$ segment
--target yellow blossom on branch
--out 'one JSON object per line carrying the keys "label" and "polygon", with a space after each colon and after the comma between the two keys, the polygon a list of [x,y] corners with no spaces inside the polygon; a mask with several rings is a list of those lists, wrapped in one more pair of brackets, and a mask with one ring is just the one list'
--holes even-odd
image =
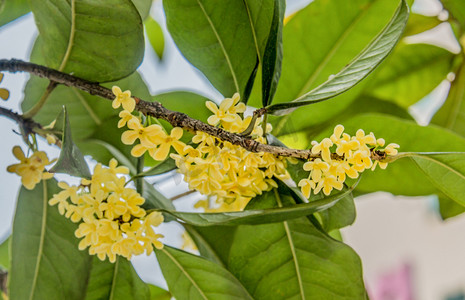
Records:
{"label": "yellow blossom on branch", "polygon": [[[0,98],[4,100],[7,100],[8,99],[10,94],[8,90],[3,88],[0,88]],[[5,74],[0,73],[0,83],[2,82],[4,75]]]}
{"label": "yellow blossom on branch", "polygon": [[8,166],[7,169],[8,172],[15,173],[21,176],[21,181],[24,187],[30,190],[34,189],[35,185],[41,181],[52,178],[53,174],[46,172],[45,167],[53,162],[49,160],[45,152],[41,151],[36,151],[28,158],[19,146],[15,146],[12,151],[14,155],[20,162],[20,163]]}
{"label": "yellow blossom on branch", "polygon": [[127,90],[123,92],[122,91],[118,86],[112,86],[112,91],[115,96],[115,98],[112,103],[112,107],[116,109],[117,108],[121,106],[122,106],[124,110],[126,110],[130,112],[134,111],[135,107],[135,101],[131,96],[131,91]]}
{"label": "yellow blossom on branch", "polygon": [[75,231],[75,236],[82,239],[79,244],[79,250],[89,249],[89,253],[97,256],[103,261],[107,256],[111,262],[115,261],[117,255],[123,256],[129,259],[134,255],[139,255],[145,252],[149,255],[153,250],[153,246],[160,250],[164,245],[157,239],[164,237],[154,232],[153,228],[160,225],[163,221],[163,217],[160,212],[152,212],[148,214],[141,206],[146,200],[134,189],[126,187],[126,178],[118,175],[127,175],[129,170],[125,167],[118,166],[116,160],[112,159],[107,169],[100,164],[96,164],[91,180],[83,179],[79,186],[70,186],[62,182],[58,184],[62,191],[54,195],[49,201],[49,205],[58,205],[59,213],[79,224],[79,228]]}
{"label": "yellow blossom on branch", "polygon": [[373,133],[366,135],[362,129],[357,130],[355,137],[343,132],[345,128],[341,125],[337,125],[334,130],[333,134],[328,138],[324,138],[320,143],[313,141],[311,150],[312,154],[320,155],[322,158],[312,158],[303,165],[303,169],[309,172],[308,178],[301,179],[298,185],[306,198],[310,197],[311,192],[318,194],[321,190],[325,195],[329,195],[333,189],[342,190],[346,176],[353,178],[357,178],[360,173],[370,168],[374,170],[377,164],[383,169],[387,167],[387,162],[376,160],[373,162],[372,157],[372,153],[376,152],[377,157],[383,157],[396,155],[399,145],[395,144],[390,144],[383,149],[385,143],[384,139],[376,139]]}

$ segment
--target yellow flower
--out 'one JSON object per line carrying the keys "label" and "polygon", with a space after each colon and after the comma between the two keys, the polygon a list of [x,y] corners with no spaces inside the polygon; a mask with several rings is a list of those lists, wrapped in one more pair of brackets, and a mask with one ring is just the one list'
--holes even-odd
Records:
{"label": "yellow flower", "polygon": [[[6,100],[8,99],[10,94],[8,90],[3,88],[0,88],[0,98],[4,99],[2,100]],[[3,79],[4,75],[4,74],[0,73],[0,84]]]}
{"label": "yellow flower", "polygon": [[45,171],[45,167],[53,162],[48,160],[46,153],[42,151],[37,151],[32,154],[31,157],[27,158],[22,150],[18,145],[13,148],[13,155],[21,162],[18,164],[11,165],[7,167],[7,171],[9,172],[18,174],[21,178],[22,183],[25,188],[30,190],[34,189],[35,185],[43,179],[44,180],[52,178],[54,174],[51,174]]}
{"label": "yellow flower", "polygon": [[118,123],[118,128],[122,128],[122,127],[126,126],[126,125],[130,120],[134,119],[138,119],[138,118],[134,116],[131,112],[127,110],[124,110],[119,113],[119,117],[121,118]]}
{"label": "yellow flower", "polygon": [[229,122],[234,122],[237,118],[237,116],[228,112],[233,106],[234,104],[234,100],[230,98],[225,98],[221,103],[219,107],[214,103],[212,101],[208,101],[205,103],[207,108],[215,114],[211,116],[207,119],[208,124],[209,124],[213,126],[219,125],[220,121],[231,123]]}
{"label": "yellow flower", "polygon": [[178,140],[183,136],[183,129],[179,127],[174,127],[171,131],[170,135],[167,135],[163,130],[158,135],[154,136],[153,141],[157,144],[159,144],[159,146],[152,156],[156,160],[160,161],[165,160],[169,153],[171,147],[173,147],[178,153],[182,154],[183,150],[186,145],[182,142]]}
{"label": "yellow flower", "polygon": [[154,143],[153,138],[154,138],[164,133],[162,127],[156,124],[145,127],[142,125],[138,119],[132,119],[128,121],[127,125],[130,130],[123,132],[121,139],[124,144],[129,145],[133,144],[138,138],[141,144],[141,145],[147,148],[152,148],[157,146]]}
{"label": "yellow flower", "polygon": [[315,189],[315,182],[309,179],[301,179],[298,185],[300,187],[303,194],[306,198],[309,198],[312,189]]}
{"label": "yellow flower", "polygon": [[323,173],[329,170],[329,165],[328,163],[321,160],[321,159],[318,158],[313,161],[306,162],[303,166],[304,171],[310,171],[310,177],[316,182],[320,181]]}
{"label": "yellow flower", "polygon": [[312,146],[311,150],[313,154],[321,154],[322,159],[327,162],[331,162],[331,155],[330,148],[333,144],[333,143],[330,138],[325,138],[320,142],[322,143],[318,143],[315,141],[312,142]]}
{"label": "yellow flower", "polygon": [[134,111],[135,105],[135,101],[131,96],[131,91],[127,90],[123,92],[122,91],[119,87],[113,85],[112,90],[112,91],[115,96],[115,98],[112,103],[112,107],[115,109],[121,106],[126,110],[130,112]]}
{"label": "yellow flower", "polygon": [[[109,168],[105,168],[99,163],[95,168],[91,180],[83,180],[81,186],[70,186],[60,181],[59,186],[62,190],[49,201],[50,206],[58,204],[60,212],[75,222],[80,222],[78,228],[75,232],[76,237],[82,238],[79,244],[80,251],[89,248],[90,255],[95,255],[102,260],[108,258],[113,263],[118,255],[123,256],[129,259],[134,255],[138,255],[146,251],[147,255],[153,251],[152,247],[162,248],[163,244],[158,239],[164,236],[155,233],[152,227],[160,225],[163,221],[163,216],[158,212],[151,212],[148,216],[146,211],[140,206],[145,202],[144,198],[136,191],[130,188],[126,188],[126,179],[116,175],[128,173],[127,167],[117,166],[117,160],[111,159]],[[71,199],[72,204],[66,200]]]}

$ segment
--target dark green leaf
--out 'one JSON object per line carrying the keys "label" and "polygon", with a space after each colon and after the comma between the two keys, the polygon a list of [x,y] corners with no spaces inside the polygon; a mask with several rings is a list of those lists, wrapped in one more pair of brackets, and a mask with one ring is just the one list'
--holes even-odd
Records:
{"label": "dark green leaf", "polygon": [[[230,252],[228,268],[239,278],[255,299],[365,299],[365,293],[360,259],[351,248],[332,239],[314,227],[307,218],[300,218],[281,223],[253,226],[239,226],[236,233]],[[275,207],[281,207],[292,202],[292,198],[276,193],[269,193],[267,198],[253,201],[251,209]]]}
{"label": "dark green leaf", "polygon": [[188,224],[183,224],[186,230],[197,246],[201,255],[209,260],[222,266],[226,266],[232,241],[236,227],[228,226],[212,226],[208,227],[192,226]]}
{"label": "dark green leaf", "polygon": [[366,88],[365,93],[380,99],[394,102],[402,107],[407,108],[427,95],[443,81],[451,70],[454,54],[442,48],[425,44],[400,44],[373,75],[370,81],[370,85]]}
{"label": "dark green leaf", "polygon": [[137,175],[139,177],[151,176],[158,175],[171,171],[176,169],[176,165],[174,160],[168,157],[168,158],[151,168]]}
{"label": "dark green leaf", "polygon": [[147,36],[152,47],[152,48],[155,52],[160,60],[163,58],[163,55],[165,44],[164,36],[163,31],[160,25],[153,18],[149,16],[145,21],[144,23],[146,30]]}
{"label": "dark green leaf", "polygon": [[443,105],[435,115],[432,120],[432,123],[442,126],[455,132],[462,136],[465,136],[465,64],[462,64],[457,73],[455,80],[451,84],[451,86],[448,97]]}
{"label": "dark green leaf", "polygon": [[459,215],[465,212],[465,207],[452,200],[446,196],[442,195],[440,195],[439,197],[438,195],[439,206],[439,210],[441,217],[445,220]]}
{"label": "dark green leaf", "polygon": [[65,107],[63,107],[63,111],[57,119],[57,122],[54,128],[63,132],[62,139],[62,146],[58,160],[54,166],[48,172],[55,173],[64,173],[73,176],[90,179],[91,175],[87,164],[82,154],[77,146],[73,143],[72,136],[67,111]]}
{"label": "dark green leaf", "polygon": [[[365,114],[359,115],[347,120],[342,123],[345,127],[345,132],[354,135],[357,130],[361,128],[367,133],[372,131],[377,138],[384,138],[387,143],[396,143],[400,145],[399,151],[412,152],[422,152],[465,151],[465,139],[451,132],[435,126],[420,126],[413,122],[386,115],[373,113],[375,114]],[[438,190],[412,160],[408,159],[402,159],[390,164],[386,170],[378,169],[374,172],[367,170],[364,172],[361,180],[355,191],[363,192],[386,191],[394,194],[411,196],[428,195],[438,193]],[[320,141],[322,138],[330,136],[336,123],[331,125],[314,139]]]}
{"label": "dark green leaf", "polygon": [[48,200],[56,193],[60,191],[55,180],[51,179],[37,184],[34,190],[28,190],[21,188],[15,215],[11,245],[12,255],[9,291],[11,299],[73,299],[80,300],[84,298],[91,262],[90,256],[86,252],[78,250],[78,239],[73,235],[78,226],[59,214],[56,206],[52,207],[48,205]]}
{"label": "dark green leaf", "polygon": [[150,296],[150,300],[170,300],[172,297],[171,293],[157,286],[149,284]]}
{"label": "dark green leaf", "polygon": [[262,102],[264,106],[268,105],[271,101],[276,90],[281,71],[282,51],[282,34],[283,20],[285,9],[285,1],[281,0],[245,0],[244,3],[246,6],[253,34],[258,57],[262,67]]}
{"label": "dark green leaf", "polygon": [[135,271],[131,263],[125,257],[117,256],[116,262],[112,263],[107,260],[105,261],[101,261],[94,255],[85,300],[98,300],[102,299],[115,300],[119,299],[123,300],[140,300],[150,300],[150,295],[149,286],[141,280]]}
{"label": "dark green leaf", "polygon": [[40,35],[43,40],[42,49],[47,66],[93,81],[101,82],[112,81],[125,77],[134,72],[141,62],[144,54],[144,42],[142,21],[136,8],[130,0],[84,0],[80,1],[38,0],[31,0],[30,3]]}
{"label": "dark green leaf", "polygon": [[227,2],[210,0],[168,0],[163,2],[167,20],[167,25],[173,39],[184,56],[207,77],[210,81],[224,96],[229,97],[238,92],[244,97],[246,85],[256,68],[257,54],[251,27],[247,11],[243,1],[236,0]]}
{"label": "dark green leaf", "polygon": [[205,259],[165,245],[164,249],[155,251],[164,276],[168,284],[169,289],[175,298],[192,300],[203,299],[227,300],[232,299],[253,299],[237,279],[223,267]]}
{"label": "dark green leaf", "polygon": [[30,11],[29,4],[27,0],[0,0],[0,27],[22,16]]}
{"label": "dark green leaf", "polygon": [[323,228],[327,233],[333,230],[343,228],[353,224],[356,218],[356,212],[354,200],[353,196],[351,194],[341,199],[332,207],[326,210],[322,211],[318,213],[321,219]]}
{"label": "dark green leaf", "polygon": [[9,270],[10,268],[10,250],[9,250],[11,242],[11,238],[7,238],[6,240],[2,241],[2,243],[0,245],[0,270],[2,269]]}
{"label": "dark green leaf", "polygon": [[465,207],[465,152],[457,152],[455,153],[451,152],[449,153],[405,153],[403,156],[410,157],[427,176],[435,186],[451,199]]}
{"label": "dark green leaf", "polygon": [[404,36],[409,36],[413,35],[418,34],[431,29],[435,27],[440,24],[441,24],[441,22],[437,16],[427,16],[419,14],[413,13],[411,13],[405,29]]}
{"label": "dark green leaf", "polygon": [[464,27],[465,29],[465,3],[461,0],[441,0],[442,5],[443,4],[444,8],[448,10],[455,20],[459,22],[463,29]]}
{"label": "dark green leaf", "polygon": [[338,73],[319,86],[291,102],[272,105],[267,107],[267,112],[277,115],[290,114],[294,108],[329,99],[338,95],[351,88],[363,79],[379,65],[382,61],[392,50],[401,36],[408,18],[409,10],[406,0],[402,0],[397,10],[391,20],[372,42],[356,57]]}
{"label": "dark green leaf", "polygon": [[[220,225],[231,226],[243,224],[261,224],[277,222],[290,219],[297,218],[327,209],[332,206],[352,191],[352,189],[347,190],[336,194],[327,198],[309,203],[301,204],[285,207],[266,209],[241,211],[239,212],[204,213],[196,213],[180,212],[171,210],[161,209],[160,211],[173,216],[191,225],[200,226],[213,226]],[[270,197],[270,195],[278,192],[270,191],[271,192],[266,192],[255,198],[260,199]]]}

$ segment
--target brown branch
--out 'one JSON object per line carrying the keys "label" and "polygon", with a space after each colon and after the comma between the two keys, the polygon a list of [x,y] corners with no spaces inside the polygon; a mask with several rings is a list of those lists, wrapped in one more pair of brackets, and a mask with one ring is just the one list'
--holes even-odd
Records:
{"label": "brown branch", "polygon": [[[316,158],[321,156],[312,154],[310,150],[300,150],[264,144],[258,142],[248,137],[226,131],[220,128],[209,125],[198,120],[194,119],[183,113],[172,111],[162,106],[162,104],[157,102],[150,102],[134,97],[136,101],[136,109],[146,115],[161,119],[168,121],[171,125],[194,131],[201,131],[225,141],[238,145],[251,152],[268,152],[280,156],[304,159]],[[47,67],[15,59],[7,60],[0,60],[0,71],[19,72],[27,72],[63,85],[75,87],[92,95],[96,95],[109,100],[113,100],[115,96],[111,90],[102,86],[98,83],[79,78]],[[258,109],[256,115],[259,116],[266,112],[262,109]]]}

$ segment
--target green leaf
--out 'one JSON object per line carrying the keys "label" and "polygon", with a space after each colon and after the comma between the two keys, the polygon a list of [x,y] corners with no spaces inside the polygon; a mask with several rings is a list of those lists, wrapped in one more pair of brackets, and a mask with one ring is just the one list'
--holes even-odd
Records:
{"label": "green leaf", "polygon": [[206,108],[205,103],[207,101],[213,101],[206,97],[192,92],[178,91],[171,92],[160,94],[153,97],[153,101],[160,102],[165,107],[171,110],[179,112],[184,113],[195,119],[199,120],[206,123],[208,118],[212,113],[211,111]]}
{"label": "green leaf", "polygon": [[439,205],[439,210],[441,217],[445,220],[459,215],[465,212],[465,207],[452,200],[446,196],[442,195],[440,195],[439,197],[438,195]]}
{"label": "green leaf", "polygon": [[379,65],[382,61],[392,50],[401,36],[408,18],[409,13],[409,9],[405,0],[401,0],[400,5],[390,21],[374,40],[347,65],[342,70],[322,84],[309,92],[290,102],[272,105],[267,107],[267,112],[277,115],[290,114],[294,108],[326,100],[341,94],[355,85],[363,79]]}
{"label": "green leaf", "polygon": [[56,124],[54,128],[63,132],[62,139],[62,146],[58,160],[54,166],[48,172],[55,173],[64,173],[73,176],[90,179],[91,175],[87,164],[82,154],[77,146],[73,142],[72,137],[67,111],[64,106],[62,112],[57,119]]}
{"label": "green leaf", "polygon": [[174,170],[177,168],[174,160],[169,157],[168,158],[158,164],[139,174],[137,174],[137,177],[153,176],[163,174],[170,171]]}
{"label": "green leaf", "polygon": [[457,152],[455,153],[451,152],[449,153],[404,153],[403,156],[411,158],[425,174],[426,174],[433,184],[447,196],[463,206],[465,206],[465,152]]}
{"label": "green leaf", "polygon": [[165,245],[163,249],[156,251],[156,255],[170,291],[175,298],[192,300],[201,299],[225,299],[253,299],[237,279],[227,270],[219,265],[205,259]]}
{"label": "green leaf", "polygon": [[256,69],[257,57],[256,48],[248,15],[244,1],[240,0],[221,2],[210,0],[168,0],[163,2],[168,28],[174,41],[186,59],[199,69],[224,96],[229,97],[238,91],[244,99],[247,84]]}
{"label": "green leaf", "polygon": [[232,241],[236,227],[230,226],[212,226],[208,227],[194,226],[187,224],[183,224],[184,227],[197,246],[199,251],[202,256],[211,261],[222,266],[226,266]]}
{"label": "green leaf", "polygon": [[149,16],[149,15],[153,0],[132,0],[133,3],[136,8],[137,9],[142,20],[146,20]]}
{"label": "green leaf", "polygon": [[409,36],[413,35],[418,34],[431,29],[435,27],[440,24],[441,24],[441,22],[437,16],[427,16],[419,14],[413,13],[411,13],[405,29],[404,36]]}
{"label": "green leaf", "polygon": [[16,209],[11,240],[11,249],[12,259],[11,263],[9,292],[11,299],[73,299],[80,300],[84,298],[86,285],[88,280],[88,271],[91,265],[91,259],[86,252],[78,250],[78,239],[73,235],[78,226],[59,214],[56,206],[52,207],[47,204],[52,195],[60,191],[55,180],[51,179],[40,183],[32,191],[21,188]]}
{"label": "green leaf", "polygon": [[148,284],[150,292],[150,300],[170,300],[172,297],[171,293],[159,287],[154,285]]}
{"label": "green leaf", "polygon": [[402,107],[407,108],[427,95],[443,81],[451,70],[453,60],[455,55],[445,49],[430,45],[424,44],[400,44],[379,68],[371,79],[370,84],[365,91],[366,94],[385,100],[394,102]]}
{"label": "green leaf", "polygon": [[[205,213],[197,213],[181,212],[172,210],[160,209],[160,211],[173,216],[191,225],[200,226],[215,226],[219,225],[230,226],[245,224],[261,224],[279,222],[312,214],[329,208],[336,204],[341,199],[349,194],[353,189],[349,189],[347,190],[321,200],[303,204],[294,205],[286,207],[275,208],[254,210],[249,210],[237,212]],[[255,198],[260,199],[270,197],[274,192],[270,191],[264,193]]]}
{"label": "green leaf", "polygon": [[150,295],[149,286],[141,280],[135,271],[131,263],[125,258],[118,256],[116,262],[112,263],[107,260],[101,261],[95,256],[94,256],[85,298],[85,300],[95,300],[104,299],[113,300],[120,299],[129,300],[150,299]]}
{"label": "green leaf", "polygon": [[[170,210],[170,211],[175,209],[173,204],[171,200],[162,195],[153,185],[144,180],[143,192],[143,196],[146,201],[143,206],[146,209],[163,209]],[[165,221],[168,221],[173,219],[171,218],[166,218],[165,216]]]}
{"label": "green leaf", "polygon": [[[434,126],[422,126],[418,125],[414,122],[400,119],[395,117],[376,113],[362,114],[346,120],[342,124],[345,128],[345,132],[353,136],[358,129],[363,129],[366,133],[373,132],[377,138],[384,138],[387,143],[396,143],[400,145],[399,151],[408,152],[434,152],[455,151],[460,152],[465,151],[465,139],[447,130]],[[412,160],[408,159],[401,159],[389,164],[386,170],[377,168],[375,172],[368,170],[364,172],[362,178],[355,191],[358,192],[365,192],[386,191],[398,195],[414,196],[435,194],[439,192],[438,190]],[[332,133],[334,128],[339,122],[335,122],[314,138],[318,141],[325,137],[329,137]]]}
{"label": "green leaf", "polygon": [[332,207],[326,210],[319,212],[318,213],[322,221],[322,225],[324,230],[328,233],[333,230],[343,228],[353,224],[356,218],[356,212],[354,199],[351,193],[341,199]]}
{"label": "green leaf", "polygon": [[[359,257],[350,247],[332,239],[320,231],[306,218],[300,218],[281,223],[253,226],[247,225],[238,227],[230,252],[228,268],[236,275],[250,292],[254,299],[347,299],[365,299],[365,292],[363,283],[361,263]],[[275,207],[281,207],[293,202],[292,198],[276,193],[269,193],[267,198],[253,201],[251,209]]]}
{"label": "green leaf", "polygon": [[27,0],[0,0],[0,27],[24,15],[30,11],[29,4]]}
{"label": "green leaf", "polygon": [[272,100],[275,93],[281,72],[282,50],[282,31],[285,8],[285,1],[281,0],[244,0],[245,7],[246,6],[257,52],[262,69],[261,75],[262,81],[262,102],[264,106],[268,105]]}
{"label": "green leaf", "polygon": [[10,237],[0,243],[0,270],[2,269],[9,270],[10,268],[10,252],[9,250],[11,242],[11,238]]}
{"label": "green leaf", "polygon": [[451,84],[449,94],[444,104],[443,105],[434,116],[431,122],[435,124],[439,125],[457,133],[462,136],[465,136],[465,64],[462,64],[457,72],[455,80]]}
{"label": "green leaf", "polygon": [[459,0],[441,0],[441,2],[445,9],[447,9],[454,19],[459,22],[463,29],[464,27],[465,29],[465,4],[463,1]]}
{"label": "green leaf", "polygon": [[103,82],[116,80],[125,77],[134,72],[141,62],[144,54],[144,42],[142,21],[136,8],[130,0],[85,0],[79,1],[73,0],[69,1],[49,0],[31,0],[30,3],[40,35],[43,40],[42,49],[47,66],[60,70],[91,81]]}
{"label": "green leaf", "polygon": [[165,44],[164,36],[163,31],[160,25],[153,18],[149,16],[145,21],[144,23],[147,35],[148,38],[153,50],[154,50],[160,60],[162,61]]}

